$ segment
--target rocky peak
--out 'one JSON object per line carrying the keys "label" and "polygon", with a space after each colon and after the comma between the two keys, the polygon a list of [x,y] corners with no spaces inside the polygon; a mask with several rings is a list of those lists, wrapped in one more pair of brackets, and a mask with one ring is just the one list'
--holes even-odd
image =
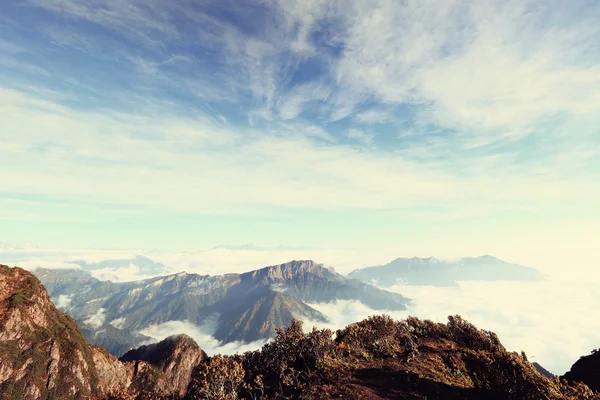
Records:
{"label": "rocky peak", "polygon": [[141,361],[146,361],[158,367],[166,376],[180,395],[184,395],[191,380],[192,371],[199,363],[207,358],[207,354],[203,351],[193,339],[186,335],[172,336],[158,343],[142,346],[123,355],[120,360],[124,362]]}
{"label": "rocky peak", "polygon": [[295,260],[287,263],[266,267],[250,273],[252,278],[272,282],[277,282],[291,280],[298,278],[303,278],[309,275],[322,276],[330,278],[339,277],[336,273],[327,268],[325,268],[323,264],[319,264],[311,260]]}

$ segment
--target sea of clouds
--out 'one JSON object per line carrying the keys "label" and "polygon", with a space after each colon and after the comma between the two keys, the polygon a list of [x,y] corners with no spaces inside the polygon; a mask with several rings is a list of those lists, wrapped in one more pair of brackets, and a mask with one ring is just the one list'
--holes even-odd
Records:
{"label": "sea of clouds", "polygon": [[[600,297],[596,294],[600,283],[600,273],[591,260],[573,259],[570,263],[561,260],[565,267],[539,268],[549,276],[547,281],[528,283],[506,282],[462,282],[456,287],[436,287],[397,285],[390,289],[413,299],[406,311],[398,312],[372,309],[356,301],[339,301],[327,304],[309,304],[329,317],[329,322],[305,321],[305,328],[313,327],[338,329],[371,315],[384,312],[398,319],[411,315],[444,323],[449,315],[459,314],[481,328],[496,332],[508,350],[520,351],[524,350],[532,361],[537,361],[553,373],[562,374],[581,356],[600,346],[600,322],[593,313],[600,308]],[[259,248],[245,246],[241,248],[215,248],[210,250],[193,252],[144,252],[113,250],[57,250],[33,249],[15,250],[10,248],[0,251],[1,263],[21,266],[31,270],[39,267],[50,268],[81,268],[69,261],[83,260],[90,264],[109,260],[124,260],[119,265],[89,270],[97,279],[119,281],[133,281],[182,271],[213,275],[231,272],[243,272],[296,259],[313,259],[344,274],[356,268],[387,263],[398,255],[391,250],[387,252],[373,251],[275,248]],[[198,326],[185,321],[172,321],[147,328],[142,333],[158,341],[172,334],[184,333],[194,338],[207,353],[236,353],[260,347],[265,342],[223,344],[213,337],[217,321],[213,318]],[[137,254],[142,254],[165,267],[161,270],[150,273],[132,262]],[[90,319],[90,323],[97,323],[104,318],[99,314]],[[57,299],[62,307],[68,305],[69,298]]]}

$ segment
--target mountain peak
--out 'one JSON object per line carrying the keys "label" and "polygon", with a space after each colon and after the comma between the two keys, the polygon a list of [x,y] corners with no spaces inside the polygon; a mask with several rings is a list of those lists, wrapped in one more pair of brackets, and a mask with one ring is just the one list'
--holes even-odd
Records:
{"label": "mountain peak", "polygon": [[484,261],[503,261],[498,258],[488,254],[486,254],[476,258],[479,260]]}
{"label": "mountain peak", "polygon": [[268,278],[271,280],[287,280],[299,276],[309,274],[323,275],[324,274],[334,274],[329,269],[325,268],[323,264],[319,264],[311,260],[294,260],[286,263],[265,267],[253,272],[253,277],[263,277]]}
{"label": "mountain peak", "polygon": [[198,345],[193,338],[183,334],[168,337],[160,342],[143,346],[137,349],[131,350],[121,357],[120,361],[124,362],[139,361],[145,361],[157,367],[166,374],[167,378],[176,388],[180,395],[184,394],[191,380],[192,371],[201,361],[205,360],[208,356]]}

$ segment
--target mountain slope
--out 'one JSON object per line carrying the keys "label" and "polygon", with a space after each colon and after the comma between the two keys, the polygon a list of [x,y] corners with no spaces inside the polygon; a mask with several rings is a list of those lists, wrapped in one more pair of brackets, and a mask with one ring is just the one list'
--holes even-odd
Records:
{"label": "mountain slope", "polygon": [[[324,316],[303,302],[329,302],[337,300],[357,300],[376,310],[404,310],[409,300],[398,294],[384,291],[359,281],[347,278],[311,261],[293,261],[288,263],[264,268],[246,273],[215,276],[182,273],[135,282],[117,283],[99,281],[93,278],[86,272],[78,270],[47,270],[39,269],[35,272],[49,289],[53,299],[78,320],[82,322],[87,338],[90,342],[106,345],[112,354],[121,355],[124,349],[137,346],[142,340],[133,333],[169,321],[186,321],[199,325],[208,318],[219,315],[219,321],[215,334],[216,338],[225,342],[263,339],[273,335],[276,329],[289,323],[292,316],[314,320],[325,320]],[[126,340],[128,332],[133,339],[129,344]],[[111,338],[110,333],[119,337]]]}
{"label": "mountain slope", "polygon": [[365,268],[352,271],[347,277],[370,283],[374,283],[382,287],[390,287],[400,283],[410,285],[445,286],[455,286],[460,281],[497,281],[506,280],[510,281],[531,282],[544,280],[545,276],[540,272],[532,268],[506,262],[491,256],[483,256],[475,258],[464,258],[457,261],[445,261],[432,258],[399,258],[385,265]]}
{"label": "mountain slope", "polygon": [[173,390],[165,375],[159,370],[147,363],[122,363],[99,346],[88,345],[73,319],[56,308],[52,303],[45,289],[37,278],[25,270],[0,265],[0,393],[3,399],[86,399],[115,390],[127,391],[131,388],[141,389],[150,384],[156,393],[167,393]]}
{"label": "mountain slope", "polygon": [[265,286],[254,291],[236,304],[232,302],[228,314],[222,314],[219,325],[215,333],[215,337],[220,338],[226,342],[239,341],[250,342],[268,338],[274,336],[277,328],[289,325],[293,318],[325,322],[327,318],[317,311],[298,300],[281,292],[274,291]]}

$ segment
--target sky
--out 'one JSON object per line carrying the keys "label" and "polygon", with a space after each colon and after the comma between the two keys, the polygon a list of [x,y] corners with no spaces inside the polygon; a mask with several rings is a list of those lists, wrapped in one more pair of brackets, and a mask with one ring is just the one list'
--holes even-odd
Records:
{"label": "sky", "polygon": [[462,0],[458,1],[318,0],[204,0],[3,0],[0,9],[0,240],[63,249],[94,248],[146,249],[185,251],[251,243],[257,246],[311,247],[393,253],[397,256],[474,256],[489,253],[514,262],[557,269],[596,265],[600,229],[600,5],[597,1]]}

